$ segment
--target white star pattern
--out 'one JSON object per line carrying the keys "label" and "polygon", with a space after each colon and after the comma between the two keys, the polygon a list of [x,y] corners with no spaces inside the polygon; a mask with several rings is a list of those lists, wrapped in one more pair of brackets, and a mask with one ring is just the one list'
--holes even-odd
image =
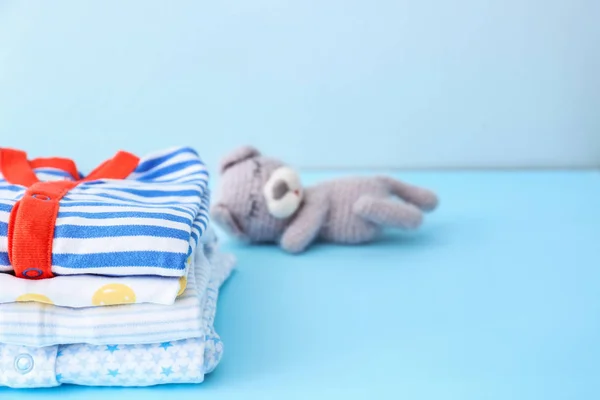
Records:
{"label": "white star pattern", "polygon": [[[56,356],[48,358],[48,354],[55,355],[57,348],[53,346],[45,348],[30,348],[22,346],[13,346],[0,344],[0,385],[19,388],[36,387],[46,387],[57,386],[55,366],[56,364]],[[30,357],[31,370],[24,372],[19,372],[15,367],[15,360]]]}
{"label": "white star pattern", "polygon": [[[110,356],[103,355],[99,357],[90,356],[95,353],[94,346],[83,346],[60,358],[59,366],[64,382],[68,382],[100,386],[144,386],[177,382],[184,383],[198,383],[203,381],[205,368],[214,366],[220,359],[220,339],[212,329],[207,329],[208,335],[198,338],[171,342],[167,352],[160,344],[149,346],[119,346],[120,351],[116,351]],[[86,368],[83,370],[77,370],[78,362],[72,362],[77,357]],[[94,358],[95,362],[87,363],[88,359]]]}
{"label": "white star pattern", "polygon": [[[152,355],[153,360],[155,363],[159,363],[163,358],[163,354],[156,352],[155,351]],[[168,358],[168,355],[167,356]]]}

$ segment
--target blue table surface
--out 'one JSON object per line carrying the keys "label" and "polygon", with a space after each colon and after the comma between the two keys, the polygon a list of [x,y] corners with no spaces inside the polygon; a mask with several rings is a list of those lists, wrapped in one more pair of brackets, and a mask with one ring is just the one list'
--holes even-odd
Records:
{"label": "blue table surface", "polygon": [[[441,207],[426,218],[423,228],[415,233],[388,232],[377,244],[352,247],[320,245],[299,256],[288,255],[271,246],[247,247],[223,238],[223,249],[236,253],[239,259],[238,269],[222,289],[216,326],[225,344],[225,356],[217,369],[203,384],[129,389],[72,387],[36,390],[0,389],[0,400],[22,400],[43,397],[61,399],[221,399],[364,398],[447,399],[600,399],[600,172],[412,172],[399,174],[403,179],[436,189],[441,196]],[[305,182],[315,182],[338,174],[313,172],[304,174]]]}

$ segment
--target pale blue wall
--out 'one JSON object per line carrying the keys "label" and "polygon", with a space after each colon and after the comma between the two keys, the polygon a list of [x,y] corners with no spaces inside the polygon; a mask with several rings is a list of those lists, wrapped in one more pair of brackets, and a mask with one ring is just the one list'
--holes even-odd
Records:
{"label": "pale blue wall", "polygon": [[124,1],[0,1],[0,145],[26,148],[34,155],[62,154],[86,159],[82,166],[91,167],[120,147],[142,153],[178,143],[197,147],[211,165],[218,156],[233,146],[247,141],[302,166],[392,166],[401,167],[476,166],[587,166],[600,164],[600,0],[410,0],[336,1],[332,0]]}

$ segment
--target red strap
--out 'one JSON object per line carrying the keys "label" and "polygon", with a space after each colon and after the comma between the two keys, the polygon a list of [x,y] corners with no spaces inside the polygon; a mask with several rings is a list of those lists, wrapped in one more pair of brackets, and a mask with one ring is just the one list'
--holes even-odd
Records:
{"label": "red strap", "polygon": [[55,225],[58,212],[60,199],[71,189],[76,186],[78,182],[62,181],[40,182],[33,185],[27,190],[24,196],[11,210],[8,232],[8,256],[17,277],[31,279],[42,279],[54,277],[51,269],[52,265],[52,250]]}
{"label": "red strap", "polygon": [[133,172],[139,163],[139,159],[132,154],[125,152],[120,152],[112,159],[105,162],[83,180],[67,181],[39,182],[32,169],[37,165],[57,167],[65,170],[77,177],[78,173],[75,164],[71,160],[55,158],[49,159],[38,159],[28,162],[25,153],[17,150],[5,149],[0,149],[0,166],[2,174],[8,182],[29,187],[21,200],[17,202],[11,211],[8,232],[8,247],[9,259],[15,271],[15,276],[27,279],[43,279],[53,277],[52,268],[52,250],[55,226],[61,199],[73,188],[83,181],[102,179],[123,179]]}
{"label": "red strap", "polygon": [[72,159],[55,157],[53,158],[37,158],[33,160],[29,163],[32,168],[42,168],[47,167],[59,169],[64,171],[70,174],[75,180],[79,180],[79,174],[75,163]]}
{"label": "red strap", "polygon": [[18,150],[3,148],[0,151],[0,170],[5,180],[11,183],[24,186],[30,186],[39,181],[30,166],[25,152]]}
{"label": "red strap", "polygon": [[120,151],[111,159],[106,161],[91,172],[88,176],[84,178],[84,181],[88,181],[102,179],[124,179],[132,173],[139,164],[139,158],[131,153]]}
{"label": "red strap", "polygon": [[[39,182],[32,168],[50,167],[60,169],[70,173],[77,182],[79,175],[75,162],[67,158],[38,158],[28,162],[26,152],[7,148],[0,148],[0,170],[7,182],[29,187],[35,183]],[[124,179],[132,173],[139,164],[139,158],[131,153],[123,151],[120,151],[111,159],[104,162],[81,181],[87,181],[103,179]]]}

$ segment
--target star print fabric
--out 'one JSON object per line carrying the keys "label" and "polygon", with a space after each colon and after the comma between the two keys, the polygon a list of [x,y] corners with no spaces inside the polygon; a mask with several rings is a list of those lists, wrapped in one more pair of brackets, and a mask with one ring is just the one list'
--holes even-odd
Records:
{"label": "star print fabric", "polygon": [[[218,337],[205,337],[157,344],[112,346],[98,346],[78,345],[62,346],[57,361],[57,382],[62,383],[95,386],[144,386],[169,383],[199,383],[204,380],[204,376],[208,371],[209,363],[215,356],[219,359],[221,353],[215,354],[208,353],[205,343],[208,340],[221,343]],[[222,350],[222,345],[218,348]]]}

